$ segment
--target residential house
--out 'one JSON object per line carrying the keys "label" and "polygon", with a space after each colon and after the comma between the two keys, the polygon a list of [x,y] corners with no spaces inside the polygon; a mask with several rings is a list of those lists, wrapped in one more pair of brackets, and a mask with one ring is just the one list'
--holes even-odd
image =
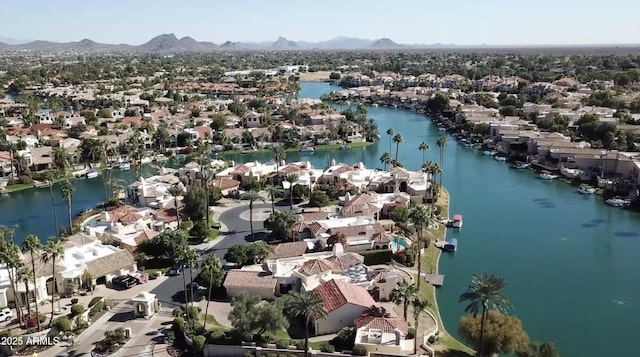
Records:
{"label": "residential house", "polygon": [[375,302],[369,293],[366,288],[356,286],[344,281],[332,279],[323,283],[312,291],[324,302],[323,307],[327,314],[325,318],[314,320],[314,330],[317,335],[322,335],[335,333],[345,326],[352,326],[356,318],[369,308],[375,304]]}
{"label": "residential house", "polygon": [[226,290],[228,297],[232,298],[236,296],[241,292],[244,291],[252,295],[257,295],[266,300],[271,300],[275,298],[277,282],[277,280],[272,273],[259,270],[232,269],[227,274],[223,284]]}
{"label": "residential house", "polygon": [[408,355],[413,353],[414,348],[416,341],[415,337],[408,339],[408,335],[409,327],[407,321],[400,317],[394,316],[384,308],[373,305],[358,316],[354,321],[356,330],[355,345],[359,345],[365,347],[369,353],[375,354],[396,355]]}

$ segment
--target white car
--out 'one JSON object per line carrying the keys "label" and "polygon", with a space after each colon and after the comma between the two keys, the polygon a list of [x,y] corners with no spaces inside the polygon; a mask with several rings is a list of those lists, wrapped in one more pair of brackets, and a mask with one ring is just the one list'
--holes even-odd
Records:
{"label": "white car", "polygon": [[13,314],[12,310],[9,308],[5,308],[0,311],[0,321],[8,321],[12,319],[14,315]]}

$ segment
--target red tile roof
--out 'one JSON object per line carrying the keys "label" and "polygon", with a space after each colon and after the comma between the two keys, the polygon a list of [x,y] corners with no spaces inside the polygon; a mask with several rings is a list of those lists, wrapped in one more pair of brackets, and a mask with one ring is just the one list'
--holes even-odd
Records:
{"label": "red tile roof", "polygon": [[386,312],[384,308],[376,306],[372,306],[367,311],[363,312],[360,316],[355,319],[354,323],[357,329],[363,327],[370,329],[374,329],[381,330],[386,333],[393,333],[395,329],[399,330],[406,336],[408,333],[408,322],[399,317],[392,317]]}
{"label": "red tile roof", "polygon": [[324,302],[324,308],[328,314],[347,304],[350,304],[366,308],[374,305],[375,301],[364,287],[359,287],[343,281],[338,281],[333,279],[322,284],[312,291]]}
{"label": "red tile roof", "polygon": [[317,258],[308,261],[304,263],[300,269],[300,273],[301,272],[306,275],[315,275],[324,272],[333,270],[333,264],[327,260],[321,258]]}
{"label": "red tile roof", "polygon": [[277,280],[274,276],[265,272],[233,269],[228,272],[223,285],[227,288],[231,287],[242,288],[250,287],[259,288],[271,288],[275,291]]}
{"label": "red tile roof", "polygon": [[151,230],[145,230],[139,234],[134,240],[136,244],[136,245],[140,245],[143,241],[150,240],[158,236],[159,234],[158,232]]}
{"label": "red tile roof", "polygon": [[348,269],[350,267],[358,265],[363,264],[365,258],[361,255],[356,253],[345,253],[339,255],[330,257],[325,260],[329,261],[332,265],[334,270],[339,270],[343,271]]}
{"label": "red tile roof", "polygon": [[298,241],[296,242],[292,242],[282,243],[275,246],[273,250],[269,255],[267,259],[279,259],[293,257],[297,257],[301,256],[307,252],[308,246],[307,242],[303,241]]}
{"label": "red tile roof", "polygon": [[240,182],[236,180],[226,177],[219,177],[212,181],[211,185],[216,186],[222,190],[232,189],[233,188],[237,188],[240,184]]}

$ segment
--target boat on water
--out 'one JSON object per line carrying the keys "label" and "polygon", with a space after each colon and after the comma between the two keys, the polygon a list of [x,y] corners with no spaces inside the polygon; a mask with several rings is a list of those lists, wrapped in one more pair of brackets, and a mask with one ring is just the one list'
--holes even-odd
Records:
{"label": "boat on water", "polygon": [[457,246],[458,244],[457,239],[454,238],[450,240],[452,241],[446,243],[443,248],[444,251],[453,253],[457,251]]}
{"label": "boat on water", "polygon": [[452,219],[447,221],[446,224],[447,227],[452,228],[461,228],[463,224],[463,220],[462,215],[458,214],[455,214],[452,218]]}
{"label": "boat on water", "polygon": [[444,131],[442,132],[446,131],[446,128],[444,127],[438,127],[439,132],[440,131]]}
{"label": "boat on water", "polygon": [[552,180],[557,178],[558,176],[559,175],[555,175],[551,172],[546,170],[544,170],[540,172],[539,177],[540,179],[545,180]]}
{"label": "boat on water", "polygon": [[619,198],[621,197],[612,197],[614,198],[610,198],[605,201],[608,204],[614,207],[624,207],[629,205],[630,204],[630,200]]}
{"label": "boat on water", "polygon": [[51,186],[53,182],[49,181],[38,181],[34,180],[33,183],[34,188],[47,188]]}
{"label": "boat on water", "polygon": [[496,154],[498,152],[494,151],[487,150],[483,151],[483,155],[488,156],[492,156]]}
{"label": "boat on water", "polygon": [[530,164],[525,162],[517,161],[512,165],[513,168],[518,169],[525,169],[530,167]]}
{"label": "boat on water", "polygon": [[601,178],[600,176],[597,176],[597,179],[598,187],[603,188],[606,186],[612,186],[614,185],[614,181],[610,179]]}
{"label": "boat on water", "polygon": [[589,185],[583,184],[578,187],[578,192],[581,194],[586,195],[590,195],[595,193],[597,189]]}
{"label": "boat on water", "polygon": [[87,179],[92,179],[98,177],[99,174],[97,170],[93,169],[89,169],[86,173],[85,175]]}
{"label": "boat on water", "polygon": [[119,169],[123,171],[126,171],[130,170],[131,166],[129,162],[123,162],[118,165]]}
{"label": "boat on water", "polygon": [[578,169],[574,169],[563,167],[565,166],[560,166],[560,171],[562,175],[568,178],[574,178],[579,177],[582,173],[582,171]]}
{"label": "boat on water", "polygon": [[501,162],[506,162],[506,157],[502,156],[493,156],[494,160]]}
{"label": "boat on water", "polygon": [[93,210],[89,207],[86,207],[76,212],[76,217],[82,216],[82,215],[91,211]]}
{"label": "boat on water", "polygon": [[462,139],[461,142],[464,147],[471,147],[473,146],[473,142],[472,144],[468,139]]}
{"label": "boat on water", "polygon": [[300,153],[314,153],[315,151],[315,149],[311,146],[304,146],[300,149]]}

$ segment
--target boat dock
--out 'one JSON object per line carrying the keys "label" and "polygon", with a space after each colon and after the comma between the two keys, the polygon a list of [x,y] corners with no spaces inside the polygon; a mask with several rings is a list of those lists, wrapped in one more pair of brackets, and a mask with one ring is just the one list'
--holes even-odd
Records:
{"label": "boat dock", "polygon": [[444,275],[436,274],[424,274],[424,281],[435,287],[439,287],[443,286],[444,280]]}

